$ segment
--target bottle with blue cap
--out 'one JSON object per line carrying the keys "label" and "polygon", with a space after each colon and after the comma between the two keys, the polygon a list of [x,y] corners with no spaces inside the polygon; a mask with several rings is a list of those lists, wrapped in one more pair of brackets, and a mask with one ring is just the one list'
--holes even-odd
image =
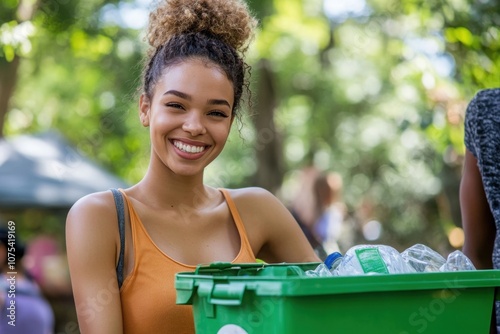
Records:
{"label": "bottle with blue cap", "polygon": [[342,259],[342,254],[338,252],[335,252],[328,255],[324,262],[319,264],[314,270],[309,270],[305,272],[306,276],[313,277],[330,277],[334,275],[334,269],[338,266]]}
{"label": "bottle with blue cap", "polygon": [[330,254],[329,254],[325,260],[324,263],[331,273],[333,274],[334,271],[338,266],[341,262],[343,257],[341,253],[339,252],[334,252]]}

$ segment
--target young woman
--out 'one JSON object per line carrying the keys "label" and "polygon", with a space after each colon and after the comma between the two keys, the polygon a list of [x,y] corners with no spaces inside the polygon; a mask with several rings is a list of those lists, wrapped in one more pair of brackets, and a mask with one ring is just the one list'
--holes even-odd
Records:
{"label": "young woman", "polygon": [[297,223],[283,204],[269,192],[259,188],[217,189],[203,184],[203,171],[222,151],[238,111],[243,92],[248,86],[248,67],[242,57],[255,26],[255,22],[243,0],[169,0],[162,3],[151,13],[148,37],[152,49],[143,74],[143,91],[139,103],[139,117],[143,126],[149,128],[151,144],[150,164],[142,180],[130,188],[91,194],[76,202],[67,216],[67,250],[74,295],[81,333],[194,333],[191,307],[175,305],[174,274],[181,271],[193,271],[198,264],[217,261],[238,262],[254,262],[256,257],[269,262],[302,262],[319,261]]}

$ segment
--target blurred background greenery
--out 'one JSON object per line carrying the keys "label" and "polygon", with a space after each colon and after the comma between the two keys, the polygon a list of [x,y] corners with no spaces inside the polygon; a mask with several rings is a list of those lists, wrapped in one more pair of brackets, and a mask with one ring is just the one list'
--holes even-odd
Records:
{"label": "blurred background greenery", "polygon": [[[206,181],[213,186],[230,187],[261,186],[271,190],[287,203],[298,169],[312,164],[324,171],[338,173],[343,179],[342,199],[347,209],[346,223],[351,232],[343,247],[368,242],[388,244],[400,250],[417,243],[423,243],[444,254],[461,247],[463,240],[458,195],[463,156],[463,119],[467,103],[479,89],[500,86],[500,1],[490,0],[248,0],[249,5],[260,20],[260,26],[247,58],[252,67],[252,108],[233,130],[225,151],[207,170]],[[56,130],[69,140],[78,151],[88,156],[129,183],[139,181],[147,166],[149,155],[149,133],[138,122],[137,107],[143,56],[147,46],[143,39],[148,11],[154,2],[145,0],[1,0],[0,5],[0,135],[5,137]],[[47,212],[39,208],[13,212],[1,207],[2,220],[15,220],[26,239],[42,232],[64,239],[64,212]]]}

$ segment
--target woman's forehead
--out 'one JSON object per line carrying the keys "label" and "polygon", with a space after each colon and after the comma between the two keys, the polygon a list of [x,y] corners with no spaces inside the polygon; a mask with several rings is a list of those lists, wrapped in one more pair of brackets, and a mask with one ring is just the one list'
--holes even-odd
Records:
{"label": "woman's forehead", "polygon": [[155,93],[163,94],[170,90],[175,90],[190,95],[200,94],[221,96],[231,97],[231,103],[234,95],[234,88],[232,83],[221,68],[213,63],[197,59],[190,59],[172,65],[164,70],[156,86]]}

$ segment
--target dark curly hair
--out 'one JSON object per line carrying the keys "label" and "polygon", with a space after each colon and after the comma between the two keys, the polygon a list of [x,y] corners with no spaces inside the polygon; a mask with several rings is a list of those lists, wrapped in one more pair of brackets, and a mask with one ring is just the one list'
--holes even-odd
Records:
{"label": "dark curly hair", "polygon": [[189,59],[201,59],[213,63],[223,70],[229,80],[233,83],[234,91],[234,97],[233,116],[236,116],[244,90],[249,91],[249,80],[250,66],[243,61],[243,56],[248,47],[248,42],[253,35],[253,31],[256,25],[256,21],[251,15],[244,0],[165,0],[150,14],[150,18],[147,39],[152,48],[149,53],[143,73],[143,92],[148,98],[152,98],[154,87],[165,69]]}

